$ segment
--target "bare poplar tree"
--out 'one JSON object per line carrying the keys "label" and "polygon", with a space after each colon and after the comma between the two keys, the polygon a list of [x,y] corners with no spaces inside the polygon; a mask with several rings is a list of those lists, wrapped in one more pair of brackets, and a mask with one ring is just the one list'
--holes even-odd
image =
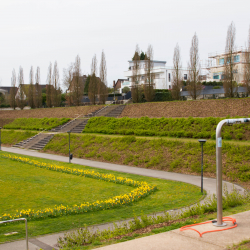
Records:
{"label": "bare poplar tree", "polygon": [[248,97],[250,94],[250,26],[249,29],[248,41],[247,45],[246,50],[244,54],[245,65],[244,66],[244,75],[243,77],[244,83]]}
{"label": "bare poplar tree", "polygon": [[67,92],[66,97],[67,103],[70,107],[73,103],[73,89],[74,91],[73,82],[72,84],[73,80],[74,65],[75,64],[71,63],[68,68],[64,68],[63,71],[63,83],[66,88],[67,88]]}
{"label": "bare poplar tree", "polygon": [[182,65],[181,60],[180,49],[178,44],[177,42],[175,49],[174,48],[173,64],[173,68],[172,77],[173,81],[172,86],[172,91],[171,91],[173,99],[176,100],[180,100],[180,92],[182,85],[182,69],[181,71]]}
{"label": "bare poplar tree", "polygon": [[234,23],[232,22],[228,28],[227,34],[225,51],[223,79],[223,84],[225,93],[225,97],[233,97],[237,95],[237,86],[235,74],[236,73],[236,69],[234,61],[235,43],[235,39],[236,31]]}
{"label": "bare poplar tree", "polygon": [[40,108],[42,105],[42,92],[40,84],[40,69],[38,66],[36,71],[35,78],[35,87],[34,96],[35,104],[36,108]]}
{"label": "bare poplar tree", "polygon": [[153,72],[154,63],[153,60],[153,49],[152,45],[149,45],[145,56],[145,81],[143,86],[144,90],[145,99],[149,102],[151,102],[154,100],[155,94],[155,82],[154,84],[155,75]]}
{"label": "bare poplar tree", "polygon": [[12,74],[11,82],[10,97],[10,105],[15,111],[16,106],[17,108],[16,95],[16,74],[15,69],[13,69]]}
{"label": "bare poplar tree", "polygon": [[138,45],[137,43],[136,48],[132,61],[133,59],[132,74],[132,80],[131,89],[133,102],[135,102],[137,103],[141,101],[142,97],[142,90],[140,84],[140,50]]}
{"label": "bare poplar tree", "polygon": [[84,89],[83,82],[81,75],[81,61],[79,55],[77,55],[75,60],[73,72],[72,86],[71,88],[73,100],[75,104],[75,105],[80,106],[82,98],[84,93]]}
{"label": "bare poplar tree", "polygon": [[88,92],[88,96],[91,102],[95,105],[97,100],[98,91],[99,87],[99,80],[96,75],[97,71],[97,59],[95,54],[92,59],[91,70],[91,75],[90,79]]}
{"label": "bare poplar tree", "polygon": [[201,82],[199,81],[200,69],[199,53],[198,44],[198,38],[196,34],[197,33],[195,33],[192,39],[190,51],[190,60],[188,64],[189,76],[189,78],[187,84],[187,89],[191,97],[195,100],[201,92],[202,88]]}
{"label": "bare poplar tree", "polygon": [[57,61],[55,61],[54,66],[53,74],[52,78],[53,80],[52,97],[52,105],[55,107],[59,107],[61,103],[61,94],[59,78],[59,72],[57,64]]}
{"label": "bare poplar tree", "polygon": [[52,103],[52,87],[53,89],[52,82],[52,64],[50,61],[50,64],[48,68],[47,79],[46,94],[46,101],[47,107],[51,108],[53,104]]}
{"label": "bare poplar tree", "polygon": [[107,81],[107,71],[105,55],[104,51],[102,51],[100,66],[100,80],[98,92],[99,92],[99,99],[101,103],[105,104],[105,103],[107,99],[108,94]]}
{"label": "bare poplar tree", "polygon": [[34,81],[33,66],[31,66],[30,73],[30,82],[28,90],[28,98],[29,106],[33,109],[35,108],[34,93]]}
{"label": "bare poplar tree", "polygon": [[23,69],[20,65],[18,79],[18,88],[17,99],[17,103],[19,108],[22,109],[25,107],[26,98],[24,90],[24,82]]}

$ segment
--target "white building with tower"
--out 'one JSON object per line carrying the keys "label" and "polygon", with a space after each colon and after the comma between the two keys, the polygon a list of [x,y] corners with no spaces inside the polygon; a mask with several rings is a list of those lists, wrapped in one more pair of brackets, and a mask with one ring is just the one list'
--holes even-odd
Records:
{"label": "white building with tower", "polygon": [[[152,72],[154,76],[155,89],[170,89],[172,88],[172,84],[173,76],[172,78],[173,72],[173,67],[167,67],[166,65],[166,61],[155,61],[154,59],[153,63],[153,67]],[[129,61],[128,60],[129,64],[128,70],[124,72],[124,76],[129,80],[123,82],[121,86],[121,91],[126,86],[131,88],[132,84],[133,71],[134,63],[133,61]],[[140,71],[139,69],[140,80],[140,84],[144,84],[145,77],[146,73],[145,68],[146,61],[145,60],[141,60],[140,62],[139,60],[139,65]],[[182,77],[185,82],[188,78],[188,70],[183,68],[181,71]]]}

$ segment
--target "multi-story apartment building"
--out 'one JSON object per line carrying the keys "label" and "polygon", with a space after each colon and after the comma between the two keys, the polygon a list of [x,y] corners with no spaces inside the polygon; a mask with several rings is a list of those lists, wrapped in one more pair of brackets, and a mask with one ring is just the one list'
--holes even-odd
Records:
{"label": "multi-story apartment building", "polygon": [[[173,68],[171,67],[167,67],[166,65],[166,61],[153,61],[153,65],[152,72],[154,74],[154,78],[155,88],[158,89],[171,89],[172,87],[172,82]],[[133,61],[127,61],[129,62],[129,66],[128,70],[124,72],[124,76],[129,80],[123,82],[121,86],[121,89],[126,86],[130,87],[130,89],[132,85],[133,69],[134,65]],[[139,63],[139,70],[140,80],[139,84],[144,84],[146,71],[145,72],[145,67],[146,61],[142,59]],[[187,80],[188,78],[188,70],[186,69],[182,69],[181,72],[182,72],[183,80]]]}
{"label": "multi-story apartment building", "polygon": [[[222,81],[224,76],[225,65],[225,61],[228,58],[229,54],[225,52],[213,52],[215,53],[210,53],[208,57],[209,59],[206,65],[206,67],[209,71],[208,78],[209,81]],[[245,54],[246,50],[242,48],[239,48],[235,49],[232,56],[232,60],[234,67],[234,75],[235,79],[234,80],[238,83],[244,82],[243,81],[243,77],[245,61]]]}

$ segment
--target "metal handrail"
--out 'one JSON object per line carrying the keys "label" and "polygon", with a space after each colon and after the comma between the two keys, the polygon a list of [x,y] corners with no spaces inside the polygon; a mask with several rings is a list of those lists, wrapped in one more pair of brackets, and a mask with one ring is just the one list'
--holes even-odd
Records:
{"label": "metal handrail", "polygon": [[28,250],[28,232],[27,223],[27,219],[25,218],[20,218],[18,219],[8,220],[4,221],[0,221],[0,225],[1,224],[17,221],[23,221],[24,220],[25,221],[26,235],[26,250]]}

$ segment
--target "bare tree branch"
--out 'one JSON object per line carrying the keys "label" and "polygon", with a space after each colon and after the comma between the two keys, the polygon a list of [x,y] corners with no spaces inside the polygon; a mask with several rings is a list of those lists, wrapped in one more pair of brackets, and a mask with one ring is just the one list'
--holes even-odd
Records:
{"label": "bare tree branch", "polygon": [[98,91],[99,87],[99,80],[96,75],[97,69],[97,59],[95,54],[92,59],[91,70],[91,75],[89,85],[88,96],[91,102],[95,105],[97,100]]}
{"label": "bare tree branch", "polygon": [[140,50],[138,45],[137,43],[133,59],[132,74],[132,90],[131,88],[133,102],[135,102],[137,103],[141,101],[142,97],[142,89],[140,85]]}
{"label": "bare tree branch", "polygon": [[107,83],[107,73],[106,60],[104,51],[102,51],[100,66],[100,81],[98,95],[99,93],[99,99],[101,103],[105,104],[105,103],[107,99],[108,94]]}
{"label": "bare tree branch", "polygon": [[153,60],[153,49],[152,45],[149,45],[145,57],[145,81],[143,86],[144,90],[145,99],[149,102],[151,102],[154,100],[155,94],[155,82],[154,84],[155,75],[153,72],[154,63]]}
{"label": "bare tree branch", "polygon": [[52,64],[50,61],[50,64],[48,68],[47,79],[46,94],[46,102],[47,106],[51,108],[52,106]]}
{"label": "bare tree branch", "polygon": [[181,78],[182,72],[181,70],[182,66],[181,62],[180,49],[178,44],[177,42],[175,49],[174,48],[173,65],[173,69],[172,76],[173,80],[172,89],[172,96],[174,100],[180,100],[180,92],[182,85],[182,76]]}
{"label": "bare tree branch", "polygon": [[13,69],[12,74],[11,83],[10,98],[10,105],[15,111],[16,106],[17,108],[16,95],[16,74],[15,69]]}
{"label": "bare tree branch", "polygon": [[199,82],[200,68],[199,54],[198,43],[198,38],[196,34],[197,33],[195,33],[192,39],[190,51],[190,60],[188,64],[189,76],[189,78],[187,84],[187,89],[189,93],[195,101],[199,94],[200,95],[202,89],[201,84],[200,80]]}

